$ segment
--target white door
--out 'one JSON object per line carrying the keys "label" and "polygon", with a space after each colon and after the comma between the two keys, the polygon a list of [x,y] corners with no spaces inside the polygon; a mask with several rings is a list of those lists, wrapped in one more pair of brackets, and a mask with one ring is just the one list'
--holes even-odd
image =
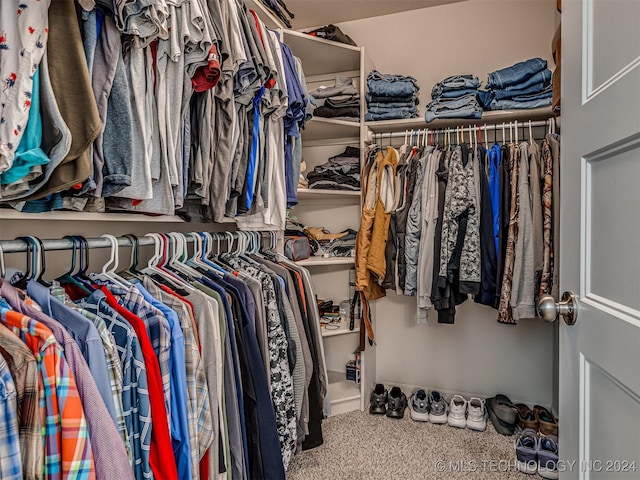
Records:
{"label": "white door", "polygon": [[564,0],[562,7],[562,126],[561,149],[561,289],[573,291],[578,297],[578,317],[575,325],[560,324],[559,437],[561,479],[640,479],[640,0]]}

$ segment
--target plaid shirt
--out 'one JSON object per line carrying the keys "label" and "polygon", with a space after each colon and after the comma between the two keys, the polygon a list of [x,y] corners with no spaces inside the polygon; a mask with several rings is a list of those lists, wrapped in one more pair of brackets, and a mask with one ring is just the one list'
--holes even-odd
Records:
{"label": "plaid shirt", "polygon": [[13,376],[16,385],[19,428],[20,451],[22,459],[22,475],[25,480],[42,480],[44,465],[44,450],[42,432],[42,426],[39,408],[38,365],[33,354],[25,344],[10,330],[4,324],[0,323],[0,352],[5,359]]}
{"label": "plaid shirt", "polygon": [[50,292],[52,296],[62,302],[68,307],[75,310],[93,323],[97,329],[102,341],[103,346],[107,363],[107,368],[114,405],[116,412],[116,426],[125,446],[128,456],[130,465],[132,462],[132,455],[130,442],[123,411],[122,392],[123,381],[122,374],[122,366],[119,359],[117,347],[113,336],[109,331],[103,319],[89,311],[73,303],[62,287],[54,284],[54,286],[50,287]]}
{"label": "plaid shirt", "polygon": [[188,416],[193,472],[199,472],[199,462],[213,442],[214,436],[208,389],[204,368],[199,351],[198,341],[193,326],[194,322],[189,304],[180,299],[165,289],[153,288],[150,281],[144,285],[149,288],[149,292],[168,306],[177,313],[182,331],[184,336],[186,376],[188,405]]}
{"label": "plaid shirt", "polygon": [[161,311],[146,301],[141,293],[134,287],[121,287],[114,284],[110,284],[106,286],[112,294],[116,297],[121,305],[141,319],[144,323],[150,340],[158,361],[161,374],[168,423],[170,426],[170,409],[171,403],[170,394],[171,390],[170,371],[171,331],[168,321]]}
{"label": "plaid shirt", "polygon": [[21,338],[36,356],[40,374],[39,403],[44,435],[45,455],[44,474],[49,479],[75,478],[80,479],[95,479],[95,469],[85,416],[74,379],[69,370],[64,357],[62,348],[48,328],[23,314],[0,307],[0,319]]}
{"label": "plaid shirt", "polygon": [[107,328],[111,333],[116,344],[122,367],[122,399],[124,419],[129,437],[130,447],[134,457],[134,470],[136,479],[153,478],[149,457],[152,427],[146,368],[138,338],[129,323],[106,303],[105,295],[98,290],[85,299],[78,301],[78,306],[89,312],[102,318]]}
{"label": "plaid shirt", "polygon": [[22,480],[22,471],[19,436],[18,432],[17,395],[16,387],[6,360],[0,356],[0,477],[4,480]]}

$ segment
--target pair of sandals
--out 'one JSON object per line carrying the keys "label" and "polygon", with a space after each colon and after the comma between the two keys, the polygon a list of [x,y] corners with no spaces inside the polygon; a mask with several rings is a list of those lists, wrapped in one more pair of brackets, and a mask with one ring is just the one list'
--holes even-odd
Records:
{"label": "pair of sandals", "polygon": [[528,428],[545,435],[558,435],[558,425],[557,421],[551,412],[547,409],[539,405],[535,405],[532,409],[524,404],[521,403],[514,405],[518,411],[518,424],[523,431]]}
{"label": "pair of sandals", "polygon": [[527,405],[519,403],[514,405],[508,397],[499,393],[494,397],[487,399],[486,404],[490,419],[498,432],[504,435],[513,435],[516,425],[519,425],[522,430],[528,428],[545,435],[558,435],[558,425],[557,421],[551,412],[547,409],[539,405],[535,405],[531,410]]}

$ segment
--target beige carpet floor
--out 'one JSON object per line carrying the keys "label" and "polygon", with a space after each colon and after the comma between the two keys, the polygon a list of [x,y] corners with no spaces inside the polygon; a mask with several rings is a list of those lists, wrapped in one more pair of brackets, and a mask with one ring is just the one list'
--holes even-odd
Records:
{"label": "beige carpet floor", "polygon": [[331,417],[323,422],[324,444],[318,448],[300,453],[294,459],[287,472],[287,480],[409,480],[480,479],[503,480],[532,480],[542,479],[537,475],[528,475],[520,472],[515,468],[514,436],[510,437],[498,434],[489,421],[487,431],[479,432],[440,425],[411,421],[408,409],[403,420],[397,420],[357,411]]}

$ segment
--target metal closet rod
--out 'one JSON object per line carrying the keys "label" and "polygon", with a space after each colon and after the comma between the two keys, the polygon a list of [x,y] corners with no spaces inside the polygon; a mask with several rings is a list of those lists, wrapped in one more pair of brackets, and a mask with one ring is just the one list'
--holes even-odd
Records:
{"label": "metal closet rod", "polygon": [[[74,245],[71,239],[61,238],[59,239],[41,239],[45,251],[51,251],[72,250]],[[0,250],[4,253],[16,253],[27,252],[28,243],[25,240],[18,239],[14,240],[0,240]],[[95,238],[87,238],[88,248],[92,249],[105,248],[111,248],[111,243],[109,239],[104,237],[97,237]],[[154,239],[143,235],[137,237],[139,246],[154,245]],[[118,246],[133,246],[132,239],[125,237],[116,237]],[[187,242],[191,243],[195,240],[191,237],[187,236]],[[269,232],[258,232],[263,236],[268,236]],[[215,236],[218,232],[208,232]],[[235,235],[235,231],[230,233]]]}
{"label": "metal closet rod", "polygon": [[[386,139],[404,137],[409,134],[411,135],[415,132],[420,132],[421,136],[423,132],[428,131],[429,134],[445,134],[449,133],[454,134],[457,130],[464,131],[465,133],[469,132],[470,125],[459,124],[459,125],[437,129],[432,129],[427,126],[423,128],[412,128],[400,131],[392,132],[371,132],[370,137],[372,141],[378,138]],[[502,129],[504,124],[505,130],[516,127],[515,122],[510,122],[487,124],[479,124],[471,125],[472,131],[484,130],[486,125],[486,130],[498,131]],[[531,121],[531,127],[547,127],[549,120]],[[529,121],[517,121],[517,129],[529,128]]]}

